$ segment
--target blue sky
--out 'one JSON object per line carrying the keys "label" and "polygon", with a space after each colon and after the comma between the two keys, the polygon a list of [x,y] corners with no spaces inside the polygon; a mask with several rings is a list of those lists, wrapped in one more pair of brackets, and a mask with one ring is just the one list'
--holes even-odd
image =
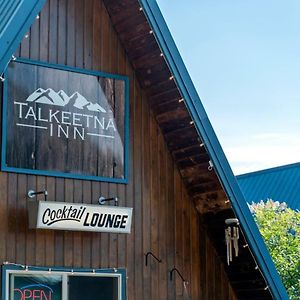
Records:
{"label": "blue sky", "polygon": [[238,0],[172,0],[158,0],[159,5],[200,96],[228,159],[235,174],[239,174],[300,161],[300,0],[279,1],[275,0],[254,0],[250,1]]}

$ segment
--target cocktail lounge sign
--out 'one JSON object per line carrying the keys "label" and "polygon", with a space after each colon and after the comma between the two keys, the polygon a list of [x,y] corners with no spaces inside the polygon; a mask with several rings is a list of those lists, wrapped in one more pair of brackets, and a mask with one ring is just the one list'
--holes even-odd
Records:
{"label": "cocktail lounge sign", "polygon": [[48,65],[22,60],[10,63],[6,77],[4,88],[3,134],[2,169],[8,171],[80,178],[100,180],[104,178],[109,181],[126,182],[128,141],[128,77],[86,71],[54,65]]}
{"label": "cocktail lounge sign", "polygon": [[60,202],[42,201],[38,201],[30,200],[28,205],[29,217],[29,224],[30,228],[64,230],[101,232],[124,233],[130,233],[131,228],[132,208],[112,206],[90,205]]}

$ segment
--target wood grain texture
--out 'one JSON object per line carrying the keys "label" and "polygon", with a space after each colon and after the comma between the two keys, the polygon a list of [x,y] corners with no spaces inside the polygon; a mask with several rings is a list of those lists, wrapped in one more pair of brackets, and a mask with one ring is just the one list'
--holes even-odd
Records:
{"label": "wood grain texture", "polygon": [[[124,185],[27,175],[0,173],[0,236],[3,241],[0,246],[0,258],[4,261],[41,266],[56,266],[94,268],[118,267],[127,269],[127,299],[132,300],[183,299],[183,283],[176,273],[170,281],[169,271],[175,266],[189,283],[187,289],[191,299],[223,300],[236,299],[219,259],[199,218],[199,214],[189,196],[180,173],[169,150],[162,131],[151,109],[147,94],[143,89],[124,49],[112,25],[108,14],[102,1],[95,0],[85,1],[49,0],[45,6],[40,17],[31,28],[31,38],[23,41],[18,51],[19,56],[72,66],[78,66],[100,71],[113,72],[130,77],[130,140],[129,183]],[[59,201],[97,204],[99,196],[112,197],[119,196],[120,205],[134,208],[131,234],[127,235],[102,233],[95,233],[29,230],[27,225],[26,200],[25,195],[29,189],[48,189],[50,201]],[[151,251],[163,261],[160,265],[149,256],[149,265],[145,267],[144,254]],[[169,145],[176,155],[176,145]],[[101,168],[99,160],[95,168]],[[191,138],[196,138],[193,131]]]}

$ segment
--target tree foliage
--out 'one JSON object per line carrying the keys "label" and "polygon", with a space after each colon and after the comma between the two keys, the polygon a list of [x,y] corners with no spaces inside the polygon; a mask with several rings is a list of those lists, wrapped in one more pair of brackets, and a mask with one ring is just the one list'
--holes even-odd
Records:
{"label": "tree foliage", "polygon": [[300,212],[288,208],[286,204],[268,200],[267,202],[253,203],[249,206],[252,213],[263,237],[272,257],[278,271],[288,292],[291,300],[300,300]]}

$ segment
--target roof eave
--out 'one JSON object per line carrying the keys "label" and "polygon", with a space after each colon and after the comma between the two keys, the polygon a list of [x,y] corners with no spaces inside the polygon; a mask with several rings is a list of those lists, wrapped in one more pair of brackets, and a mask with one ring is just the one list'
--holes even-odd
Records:
{"label": "roof eave", "polygon": [[286,290],[281,281],[273,262],[247,205],[219,142],[209,120],[196,90],[181,57],[158,6],[155,0],[139,0],[150,25],[156,37],[158,43],[163,53],[176,82],[177,85],[180,90],[196,126],[199,136],[204,143],[213,163],[216,173],[217,173],[226,193],[230,200],[234,211],[241,224],[244,233],[250,248],[267,282],[274,299],[289,299]]}
{"label": "roof eave", "polygon": [[3,32],[0,32],[0,75],[3,74],[13,54],[16,50],[19,44],[41,10],[46,0],[25,0],[27,1],[22,1],[16,10],[12,15],[4,29]]}

